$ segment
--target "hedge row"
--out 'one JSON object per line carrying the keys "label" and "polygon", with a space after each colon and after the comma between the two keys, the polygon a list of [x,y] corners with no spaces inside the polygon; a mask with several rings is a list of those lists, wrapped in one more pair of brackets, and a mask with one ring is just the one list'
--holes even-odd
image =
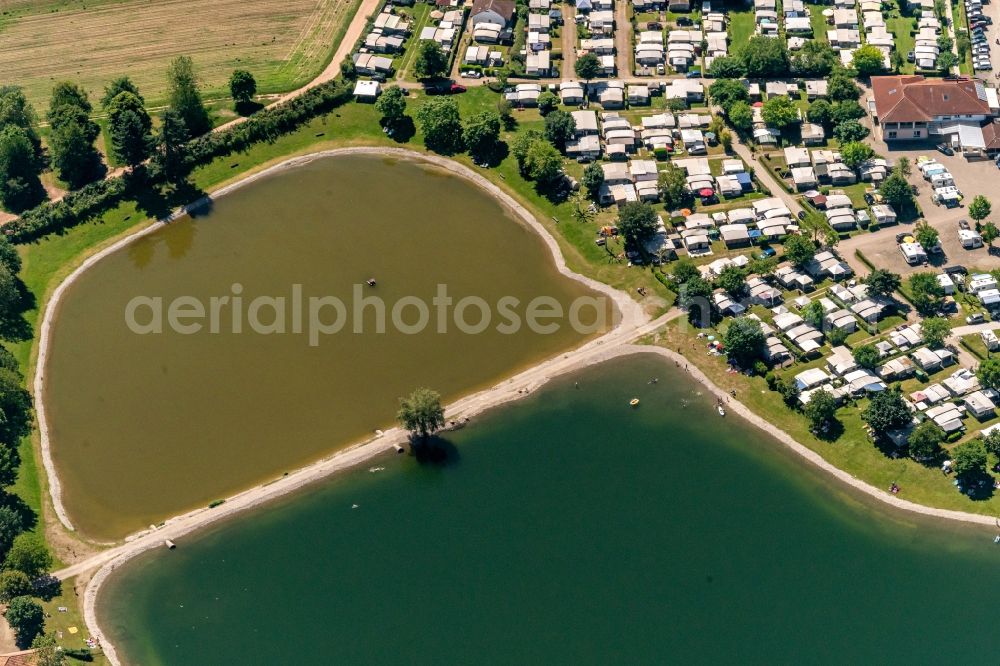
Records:
{"label": "hedge row", "polygon": [[[327,113],[351,99],[352,93],[350,83],[337,79],[320,85],[289,101],[260,111],[246,120],[227,129],[207,134],[192,140],[185,147],[185,162],[188,168],[193,168],[219,157],[243,151],[258,143],[274,141],[282,135],[292,132],[313,119]],[[90,184],[68,194],[61,201],[44,203],[22,214],[20,218],[6,225],[3,232],[15,243],[29,242],[48,234],[65,230],[93,218],[115,207],[129,196],[131,182],[135,180],[137,187],[155,186],[163,182],[132,179],[128,174]]]}

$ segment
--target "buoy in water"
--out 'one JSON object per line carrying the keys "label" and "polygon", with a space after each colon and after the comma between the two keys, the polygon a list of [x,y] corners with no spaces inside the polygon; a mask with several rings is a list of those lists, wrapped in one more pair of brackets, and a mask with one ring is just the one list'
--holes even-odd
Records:
{"label": "buoy in water", "polygon": [[640,402],[638,398],[633,398],[629,403],[630,407],[635,407],[639,405],[639,401]]}

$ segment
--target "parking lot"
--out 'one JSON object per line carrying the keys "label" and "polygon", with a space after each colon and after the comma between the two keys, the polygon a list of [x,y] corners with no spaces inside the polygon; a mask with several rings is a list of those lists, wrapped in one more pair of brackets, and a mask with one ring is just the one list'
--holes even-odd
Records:
{"label": "parking lot", "polygon": [[972,57],[974,68],[977,74],[985,78],[990,76],[993,69],[992,56],[993,46],[997,44],[996,40],[997,35],[993,34],[994,26],[987,22],[997,22],[989,5],[985,4],[989,0],[958,0],[964,2],[965,9],[972,45]]}
{"label": "parking lot", "polygon": [[[1000,198],[999,193],[1000,171],[992,161],[969,161],[960,155],[947,156],[936,150],[934,142],[920,144],[908,143],[906,150],[891,149],[875,135],[871,139],[876,152],[885,155],[894,162],[905,156],[910,160],[912,173],[908,181],[917,188],[917,200],[925,218],[939,233],[943,254],[930,256],[932,265],[944,265],[959,264],[987,269],[1000,268],[1000,255],[991,255],[986,247],[968,251],[962,247],[958,237],[958,221],[965,218],[974,226],[966,207],[976,195],[985,195],[994,205],[993,221],[1000,221]],[[861,250],[868,259],[877,265],[904,275],[926,269],[922,266],[912,266],[906,263],[895,241],[896,234],[913,229],[911,224],[901,224],[888,227],[873,233],[860,234],[839,244],[839,249],[844,257],[859,274],[864,275],[869,271],[854,255],[855,250]],[[933,191],[930,183],[924,180],[916,165],[919,157],[931,158],[945,166],[951,173],[964,198],[960,207],[950,209],[934,204],[931,199]]]}

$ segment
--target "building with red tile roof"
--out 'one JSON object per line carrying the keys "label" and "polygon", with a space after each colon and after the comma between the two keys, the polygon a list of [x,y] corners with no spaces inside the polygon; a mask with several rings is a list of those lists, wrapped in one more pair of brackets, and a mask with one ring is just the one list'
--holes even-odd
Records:
{"label": "building with red tile roof", "polygon": [[874,115],[881,127],[883,139],[887,142],[917,140],[944,140],[959,146],[982,148],[983,138],[983,126],[997,114],[998,109],[991,105],[985,86],[981,81],[968,78],[926,78],[920,75],[872,76],[871,83],[875,108]]}

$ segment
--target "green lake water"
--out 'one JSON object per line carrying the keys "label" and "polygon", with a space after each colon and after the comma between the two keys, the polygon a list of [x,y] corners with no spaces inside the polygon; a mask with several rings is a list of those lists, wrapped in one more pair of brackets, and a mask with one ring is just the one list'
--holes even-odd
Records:
{"label": "green lake water", "polygon": [[[894,663],[980,662],[993,660],[993,602],[1000,587],[1000,551],[989,533],[874,507],[807,466],[773,440],[731,415],[721,419],[701,389],[659,358],[635,356],[587,369],[447,436],[455,448],[450,465],[422,465],[409,456],[383,459],[384,472],[359,470],[337,477],[289,499],[180,541],[177,551],[157,550],[142,556],[112,577],[98,601],[102,624],[131,664],[380,664]],[[626,406],[631,397],[642,398],[637,410]]]}
{"label": "green lake water", "polygon": [[[526,303],[545,295],[564,306],[592,291],[559,274],[543,241],[492,198],[468,182],[424,164],[366,156],[324,158],[268,177],[216,201],[210,213],[175,222],[99,262],[66,291],[54,326],[45,393],[54,457],[70,518],[86,535],[112,539],[284,473],[392,424],[398,399],[418,386],[430,386],[450,400],[497,381],[519,369],[581,343],[587,337],[564,323],[555,333],[499,332],[496,327],[507,322],[495,305],[505,296],[523,304],[513,311],[526,321]],[[169,304],[178,297],[193,297],[211,315],[211,298],[233,297],[238,282],[243,302],[239,334],[232,319],[232,302],[219,301],[216,333],[205,318],[200,332],[188,334],[169,329]],[[312,347],[308,335],[308,298],[329,296],[346,303],[346,326],[336,335],[318,335]],[[249,302],[259,296],[285,298],[284,334],[250,333]],[[126,307],[135,297],[162,298],[164,333],[136,334],[126,323]],[[477,296],[492,308],[490,325],[480,334],[463,333],[452,323],[459,299]],[[392,306],[413,295],[426,303],[431,317],[426,332],[414,335],[392,324]],[[354,317],[355,284],[363,295],[385,300],[386,332],[379,333],[377,306],[366,307],[360,319]],[[454,301],[439,334],[438,308],[432,301],[442,283]],[[301,285],[303,328],[295,334],[294,285]],[[155,319],[150,304],[136,310],[135,321],[146,326]],[[417,306],[400,312],[403,325],[418,324]],[[265,325],[275,321],[273,306],[260,309],[257,319]],[[477,325],[483,315],[469,307],[463,320]],[[579,313],[584,325],[594,322],[593,308]],[[338,313],[325,308],[319,318],[330,324]]]}

